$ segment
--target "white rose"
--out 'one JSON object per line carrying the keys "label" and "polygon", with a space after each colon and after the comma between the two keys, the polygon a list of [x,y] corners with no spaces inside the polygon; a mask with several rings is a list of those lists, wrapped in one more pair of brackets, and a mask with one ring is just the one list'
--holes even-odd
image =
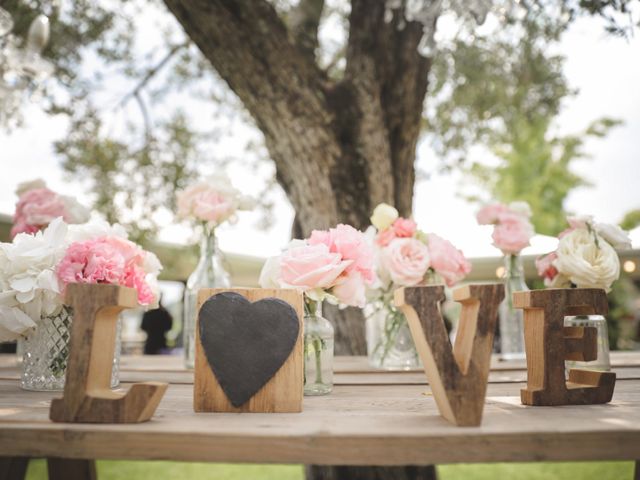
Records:
{"label": "white rose", "polygon": [[375,208],[371,217],[370,218],[371,222],[377,229],[381,231],[386,229],[392,225],[395,220],[399,217],[399,213],[396,208],[392,206],[385,203],[381,203]]}
{"label": "white rose", "polygon": [[69,223],[76,224],[80,224],[88,222],[90,217],[90,211],[85,207],[78,202],[74,197],[68,196],[61,196],[62,199],[65,205],[65,210],[66,214],[65,217]]}
{"label": "white rose", "polygon": [[571,216],[567,217],[567,221],[571,228],[587,228],[587,225],[593,225],[593,216],[589,215],[578,215],[576,216]]}
{"label": "white rose", "polygon": [[618,250],[627,250],[632,248],[631,240],[627,232],[617,225],[613,224],[597,223],[595,225],[595,229],[600,236],[605,240],[614,248]]}
{"label": "white rose", "polygon": [[280,277],[280,256],[273,257],[269,257],[265,262],[261,271],[259,279],[259,285],[263,288],[269,288],[274,289],[281,288]]}
{"label": "white rose", "polygon": [[597,247],[593,233],[581,228],[577,228],[560,239],[557,252],[557,258],[554,262],[554,266],[575,285],[582,288],[602,288],[608,291],[611,287],[612,283],[619,278],[620,266],[617,252],[605,241],[599,241]]}
{"label": "white rose", "polygon": [[508,207],[513,212],[526,217],[529,218],[533,215],[530,207],[528,203],[524,201],[514,201],[509,204]]}

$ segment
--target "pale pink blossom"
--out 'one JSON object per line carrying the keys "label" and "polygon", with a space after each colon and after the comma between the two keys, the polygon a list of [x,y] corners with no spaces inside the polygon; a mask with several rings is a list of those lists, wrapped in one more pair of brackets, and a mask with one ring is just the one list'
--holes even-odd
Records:
{"label": "pale pink blossom", "polygon": [[503,212],[498,217],[498,221],[494,228],[492,236],[494,242],[493,244],[505,254],[519,254],[521,250],[530,245],[530,240],[535,233],[531,224],[527,218],[521,215],[509,212]]}
{"label": "pale pink blossom", "polygon": [[391,227],[379,232],[375,237],[375,241],[378,246],[385,247],[393,240],[396,238],[395,230]]}
{"label": "pale pink blossom", "polygon": [[464,278],[471,270],[471,263],[464,257],[463,252],[459,250],[450,242],[435,234],[431,233],[427,238],[431,267],[442,277],[446,284],[450,287]]}
{"label": "pale pink blossom", "polygon": [[419,240],[412,238],[400,238],[393,241],[386,247],[382,251],[380,256],[381,264],[389,274],[393,282],[402,286],[411,286],[416,285],[422,282],[430,265],[430,259],[428,247]]}
{"label": "pale pink blossom", "polygon": [[311,246],[321,244],[328,246],[330,252],[339,254],[343,260],[351,261],[346,270],[347,274],[355,270],[368,282],[372,282],[375,278],[373,256],[373,251],[364,234],[350,225],[340,224],[328,231],[313,231],[308,242]]}
{"label": "pale pink blossom", "polygon": [[340,304],[363,308],[366,303],[366,287],[364,278],[357,272],[356,271],[340,277],[339,282],[332,290],[332,294],[337,298]]}
{"label": "pale pink blossom", "polygon": [[558,258],[556,252],[552,252],[550,253],[536,258],[535,263],[539,276],[544,279],[545,285],[549,286],[549,285],[555,278],[558,274],[558,271],[553,262]]}
{"label": "pale pink blossom", "polygon": [[303,291],[318,289],[327,289],[332,288],[338,278],[352,262],[343,260],[341,255],[330,251],[328,246],[323,243],[313,245],[305,244],[291,247],[283,253],[280,262],[280,276],[284,285]]}
{"label": "pale pink blossom", "polygon": [[497,223],[499,215],[509,210],[506,205],[499,203],[495,203],[487,205],[482,208],[477,212],[476,217],[478,224],[483,225],[488,225]]}
{"label": "pale pink blossom", "polygon": [[406,238],[413,237],[417,230],[417,225],[415,221],[411,219],[401,217],[396,219],[392,226],[396,237],[401,238]]}

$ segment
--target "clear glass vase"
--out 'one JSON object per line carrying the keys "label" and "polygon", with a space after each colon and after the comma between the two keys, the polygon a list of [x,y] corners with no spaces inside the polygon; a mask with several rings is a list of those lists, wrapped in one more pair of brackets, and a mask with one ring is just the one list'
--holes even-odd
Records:
{"label": "clear glass vase", "polygon": [[514,308],[513,305],[512,293],[518,291],[528,291],[529,289],[525,282],[522,261],[519,255],[510,254],[505,256],[505,298],[501,304],[499,310],[500,350],[501,358],[506,360],[517,359],[525,359],[525,354],[523,310]]}
{"label": "clear glass vase", "polygon": [[200,257],[196,268],[187,280],[184,297],[183,322],[183,341],[185,356],[185,367],[193,369],[195,361],[195,331],[197,312],[197,301],[198,291],[203,288],[228,288],[231,284],[229,275],[223,267],[222,257],[217,245],[214,229],[205,227],[203,229],[203,236],[200,248]]}
{"label": "clear glass vase", "polygon": [[305,300],[304,333],[304,395],[325,395],[331,392],[333,387],[333,364],[334,342],[334,329],[330,322],[322,316],[320,302]]}
{"label": "clear glass vase", "polygon": [[[33,332],[22,341],[23,354],[21,383],[21,387],[26,390],[43,391],[60,391],[64,389],[69,352],[69,345],[73,315],[71,309],[64,306],[58,314],[42,318]],[[111,387],[116,388],[119,383],[119,375],[122,322],[120,318],[117,323],[116,341],[111,379]]]}
{"label": "clear glass vase", "polygon": [[421,364],[405,315],[399,310],[389,303],[377,302],[370,305],[366,317],[366,334],[368,361],[371,366],[378,369],[391,370],[407,370],[420,368]]}
{"label": "clear glass vase", "polygon": [[601,315],[584,315],[580,316],[566,316],[564,322],[564,326],[593,327],[597,328],[597,356],[596,360],[586,362],[569,360],[565,362],[565,368],[567,371],[573,368],[606,371],[611,371],[610,358],[610,354],[608,332],[607,322],[605,317]]}

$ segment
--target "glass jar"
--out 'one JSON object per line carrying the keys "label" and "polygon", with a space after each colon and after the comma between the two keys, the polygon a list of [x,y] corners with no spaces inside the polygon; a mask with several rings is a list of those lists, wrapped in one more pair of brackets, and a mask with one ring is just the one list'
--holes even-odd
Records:
{"label": "glass jar", "polygon": [[519,255],[509,254],[505,256],[505,297],[499,308],[500,350],[501,358],[506,360],[517,359],[525,359],[525,354],[523,310],[513,308],[513,302],[512,293],[518,291],[529,291],[524,279],[524,274],[521,257]]}
{"label": "glass jar", "polygon": [[[21,386],[24,390],[45,391],[60,391],[64,389],[69,352],[69,345],[73,316],[70,307],[63,307],[58,314],[41,319],[32,333],[22,341],[23,351]],[[119,375],[122,321],[118,318],[111,381],[111,387],[116,388],[119,383]]]}
{"label": "glass jar", "polygon": [[366,318],[366,334],[368,361],[371,366],[378,369],[391,370],[407,370],[420,368],[421,364],[405,315],[389,302],[375,302],[369,306]]}
{"label": "glass jar", "polygon": [[331,392],[333,387],[333,363],[334,341],[334,329],[331,323],[321,315],[321,303],[305,299],[304,334],[304,395],[325,395]]}
{"label": "glass jar", "polygon": [[228,288],[231,284],[229,275],[223,267],[222,257],[217,245],[214,229],[204,226],[200,250],[200,256],[197,266],[187,281],[184,297],[183,322],[183,341],[185,356],[185,368],[194,368],[195,358],[195,330],[197,314],[197,301],[198,291],[203,288]]}
{"label": "glass jar", "polygon": [[611,371],[607,321],[605,317],[601,315],[582,315],[580,316],[566,316],[564,322],[564,326],[583,327],[595,327],[597,330],[597,356],[596,360],[586,362],[569,360],[565,361],[565,368],[567,372],[573,368],[606,371]]}

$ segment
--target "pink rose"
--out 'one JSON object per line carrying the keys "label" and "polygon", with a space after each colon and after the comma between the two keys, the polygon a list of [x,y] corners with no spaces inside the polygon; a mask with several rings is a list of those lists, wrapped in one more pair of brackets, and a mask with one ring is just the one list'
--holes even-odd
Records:
{"label": "pink rose", "polygon": [[332,293],[338,300],[341,304],[363,308],[366,303],[366,291],[365,282],[361,275],[357,272],[353,272],[350,274],[342,276],[338,284],[332,289]]}
{"label": "pink rose", "polygon": [[412,286],[422,282],[427,271],[430,266],[430,260],[429,251],[426,245],[417,239],[411,238],[400,238],[393,241],[381,251],[381,264],[389,273],[393,282],[402,286]]}
{"label": "pink rose", "polygon": [[308,241],[310,245],[326,245],[331,253],[338,253],[342,259],[350,262],[345,271],[349,273],[356,271],[369,283],[375,279],[373,254],[373,250],[367,241],[364,234],[350,225],[340,224],[328,231],[313,231]]}
{"label": "pink rose", "polygon": [[189,187],[183,191],[177,194],[178,214],[180,217],[185,218],[193,216],[200,220],[213,223],[217,225],[230,218],[235,212],[236,208],[230,200],[204,183],[199,183]]}
{"label": "pink rose", "polygon": [[396,237],[401,238],[406,238],[413,237],[417,230],[417,225],[415,221],[411,219],[401,217],[396,219],[392,226],[395,233]]}
{"label": "pink rose", "polygon": [[280,263],[280,276],[284,284],[303,291],[311,290],[319,288],[326,289],[331,288],[339,277],[351,263],[351,261],[343,261],[340,254],[330,252],[327,244],[322,243],[314,245],[303,245],[291,247],[283,253]]}
{"label": "pink rose", "polygon": [[386,247],[390,242],[396,238],[396,234],[393,227],[390,227],[382,231],[377,234],[375,240],[376,244],[382,247]]}
{"label": "pink rose", "polygon": [[508,211],[508,207],[505,205],[500,203],[488,204],[477,212],[476,217],[478,224],[482,225],[486,225],[495,224],[498,220],[499,215],[503,213]]}
{"label": "pink rose", "polygon": [[431,233],[427,237],[431,266],[444,280],[446,284],[450,287],[464,278],[471,270],[471,263],[467,261],[462,252],[454,247],[450,242],[435,234]]}
{"label": "pink rose", "polygon": [[551,252],[551,253],[538,257],[535,261],[535,263],[539,276],[543,278],[546,285],[552,282],[559,273],[557,269],[553,263],[557,258],[556,252]]}
{"label": "pink rose", "polygon": [[46,188],[39,188],[26,191],[21,195],[16,206],[16,211],[14,217],[14,225],[11,231],[12,237],[23,232],[31,233],[40,229],[46,226],[53,220],[58,217],[64,217],[65,213],[65,204],[62,198],[54,192]]}
{"label": "pink rose", "polygon": [[498,222],[494,228],[492,236],[494,242],[493,244],[505,254],[519,254],[522,249],[529,246],[531,237],[534,235],[533,227],[527,218],[521,215],[509,212],[504,212],[499,215]]}

